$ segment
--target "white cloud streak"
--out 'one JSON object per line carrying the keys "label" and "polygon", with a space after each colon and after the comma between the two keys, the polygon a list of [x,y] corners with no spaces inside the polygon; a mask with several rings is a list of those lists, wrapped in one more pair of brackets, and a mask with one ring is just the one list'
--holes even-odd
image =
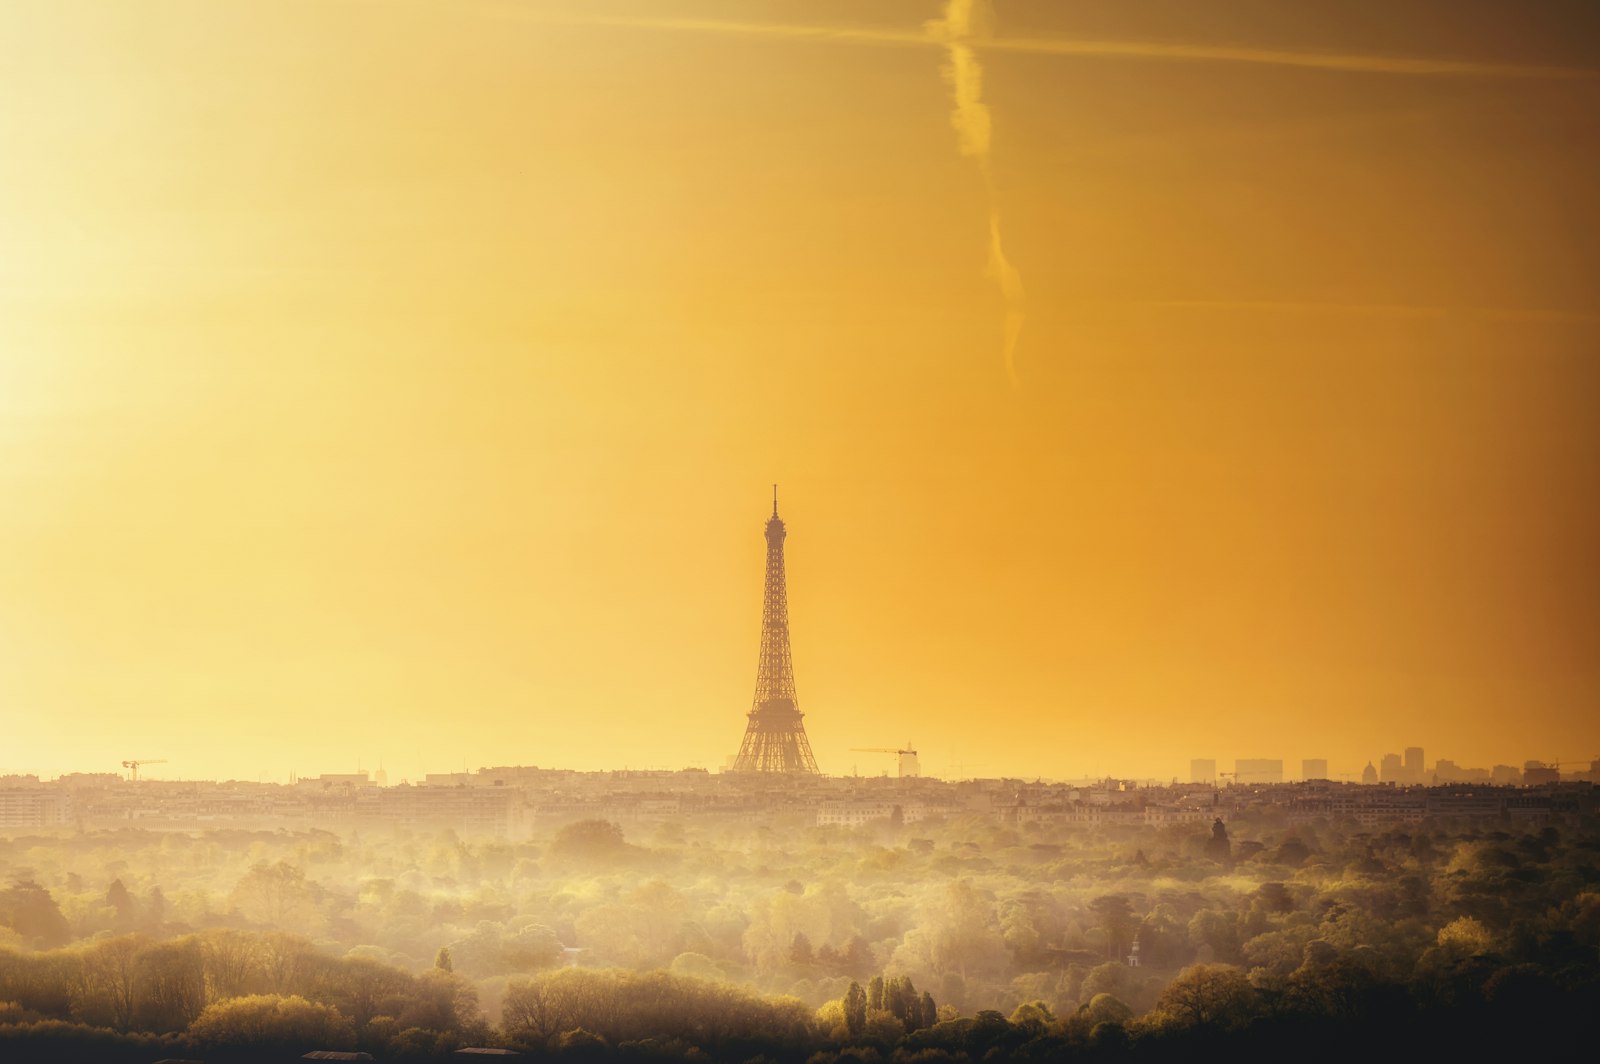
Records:
{"label": "white cloud streak", "polygon": [[942,42],[947,50],[947,62],[942,71],[951,92],[953,108],[951,118],[961,154],[974,158],[981,172],[988,206],[989,224],[987,276],[997,285],[1005,305],[1003,353],[1006,374],[1013,387],[1018,386],[1016,351],[1024,319],[1024,294],[1021,276],[1005,254],[991,160],[992,116],[982,97],[982,70],[972,44],[987,25],[989,14],[985,0],[947,0],[943,19],[927,22],[928,37]]}
{"label": "white cloud streak", "polygon": [[[1600,70],[1590,68],[1493,62],[1468,59],[1393,56],[1379,53],[1325,52],[1261,46],[1055,37],[1004,37],[970,34],[963,43],[974,51],[1145,61],[1244,64],[1375,75],[1600,82]],[[537,23],[583,26],[601,26],[695,33],[781,38],[804,41],[886,47],[948,47],[948,41],[925,32],[858,26],[833,26],[660,16],[605,15],[508,3],[479,5],[473,9],[481,13]],[[949,25],[949,6],[945,18],[928,25]]]}
{"label": "white cloud streak", "polygon": [[[982,175],[989,208],[987,276],[997,285],[1005,305],[1004,360],[1011,385],[1018,385],[1015,357],[1023,323],[1024,295],[1021,276],[1005,254],[991,162],[992,118],[982,95],[981,53],[1007,53],[1146,62],[1233,64],[1376,76],[1542,81],[1600,84],[1600,69],[1350,52],[1324,52],[1260,46],[1054,37],[1004,37],[991,35],[988,0],[946,0],[943,18],[927,22],[920,31],[860,26],[796,24],[665,16],[610,15],[517,3],[479,3],[472,8],[482,15],[537,24],[598,27],[780,39],[814,43],[893,48],[941,48],[947,55],[942,72],[952,95],[952,120],[961,153],[974,159]],[[1231,311],[1421,319],[1470,314],[1483,319],[1554,324],[1592,323],[1598,319],[1591,314],[1531,309],[1301,303],[1239,300],[1197,300],[1193,301],[1140,301],[1131,305],[1177,311]]]}
{"label": "white cloud streak", "polygon": [[1553,325],[1592,325],[1600,323],[1600,314],[1562,309],[1481,305],[1448,305],[1349,303],[1268,300],[1201,299],[1197,300],[1133,300],[1122,304],[1110,303],[1106,306],[1124,306],[1132,309],[1207,312],[1232,312],[1411,320],[1425,321],[1458,318],[1496,322]]}

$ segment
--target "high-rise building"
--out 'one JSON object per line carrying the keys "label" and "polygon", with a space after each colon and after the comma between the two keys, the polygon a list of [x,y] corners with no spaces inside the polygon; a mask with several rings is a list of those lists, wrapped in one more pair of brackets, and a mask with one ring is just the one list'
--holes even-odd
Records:
{"label": "high-rise building", "polygon": [[1235,782],[1239,784],[1264,784],[1281,783],[1283,779],[1283,763],[1281,759],[1236,759]]}
{"label": "high-rise building", "polygon": [[1214,783],[1216,779],[1216,767],[1217,763],[1215,759],[1204,759],[1199,758],[1191,760],[1191,783]]}
{"label": "high-rise building", "polygon": [[785,525],[778,515],[776,488],[774,484],[773,512],[764,529],[767,546],[762,636],[756,689],[742,744],[731,768],[735,772],[815,775],[819,773],[803,725],[795,690],[788,625],[784,557]]}
{"label": "high-rise building", "polygon": [[1449,759],[1440,758],[1436,763],[1433,771],[1429,777],[1429,782],[1436,784],[1467,783],[1488,783],[1492,779],[1488,769],[1464,767]]}
{"label": "high-rise building", "polygon": [[908,747],[897,751],[897,766],[899,778],[920,778],[920,765],[919,756],[916,750],[912,749]]}
{"label": "high-rise building", "polygon": [[1522,773],[1515,766],[1500,764],[1493,766],[1490,780],[1496,785],[1516,785],[1522,783]]}
{"label": "high-rise building", "polygon": [[1390,753],[1382,756],[1379,773],[1381,781],[1387,783],[1401,782],[1404,771],[1403,761],[1400,755]]}
{"label": "high-rise building", "polygon": [[1328,780],[1328,761],[1324,759],[1303,759],[1302,764],[1302,780]]}
{"label": "high-rise building", "polygon": [[1522,782],[1524,786],[1535,786],[1555,783],[1559,781],[1560,775],[1558,767],[1553,764],[1548,764],[1534,760],[1530,760],[1525,763],[1522,774]]}
{"label": "high-rise building", "polygon": [[1408,783],[1422,783],[1426,781],[1424,769],[1424,752],[1422,747],[1411,747],[1404,750],[1404,774]]}

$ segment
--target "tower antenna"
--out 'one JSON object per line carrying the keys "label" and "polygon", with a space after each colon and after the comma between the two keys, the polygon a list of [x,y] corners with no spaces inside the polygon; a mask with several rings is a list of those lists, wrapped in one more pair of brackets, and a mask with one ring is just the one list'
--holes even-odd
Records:
{"label": "tower antenna", "polygon": [[773,483],[773,517],[778,517],[777,487],[777,483]]}

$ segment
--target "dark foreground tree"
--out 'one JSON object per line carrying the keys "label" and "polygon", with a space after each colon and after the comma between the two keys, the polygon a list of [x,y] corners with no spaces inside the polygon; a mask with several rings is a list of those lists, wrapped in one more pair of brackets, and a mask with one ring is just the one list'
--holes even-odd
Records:
{"label": "dark foreground tree", "polygon": [[206,1008],[190,1027],[189,1034],[196,1046],[203,1049],[237,1053],[246,1051],[259,1055],[277,1052],[299,1054],[313,1050],[335,1050],[353,1047],[356,1035],[350,1022],[332,1006],[316,1004],[298,996],[254,995],[220,1002]]}

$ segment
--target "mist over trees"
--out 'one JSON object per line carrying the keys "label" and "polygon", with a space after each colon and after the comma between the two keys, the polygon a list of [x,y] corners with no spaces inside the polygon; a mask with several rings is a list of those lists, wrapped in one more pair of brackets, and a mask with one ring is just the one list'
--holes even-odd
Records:
{"label": "mist over trees", "polygon": [[1385,1050],[1429,1053],[1509,1046],[1534,1029],[1564,1039],[1594,1039],[1600,1008],[1600,831],[1590,820],[1526,825],[1439,822],[1382,830],[1325,822],[1291,827],[1270,812],[1220,825],[1015,825],[977,816],[848,828],[789,823],[575,821],[523,842],[432,833],[66,831],[0,840],[0,1055],[9,1060],[283,1059],[313,1049],[360,1050],[385,1060],[438,1058],[470,1045],[579,1057],[612,1054],[723,1060],[952,1059],[1188,1055],[1205,1048],[1334,1059],[1383,1036]]}

